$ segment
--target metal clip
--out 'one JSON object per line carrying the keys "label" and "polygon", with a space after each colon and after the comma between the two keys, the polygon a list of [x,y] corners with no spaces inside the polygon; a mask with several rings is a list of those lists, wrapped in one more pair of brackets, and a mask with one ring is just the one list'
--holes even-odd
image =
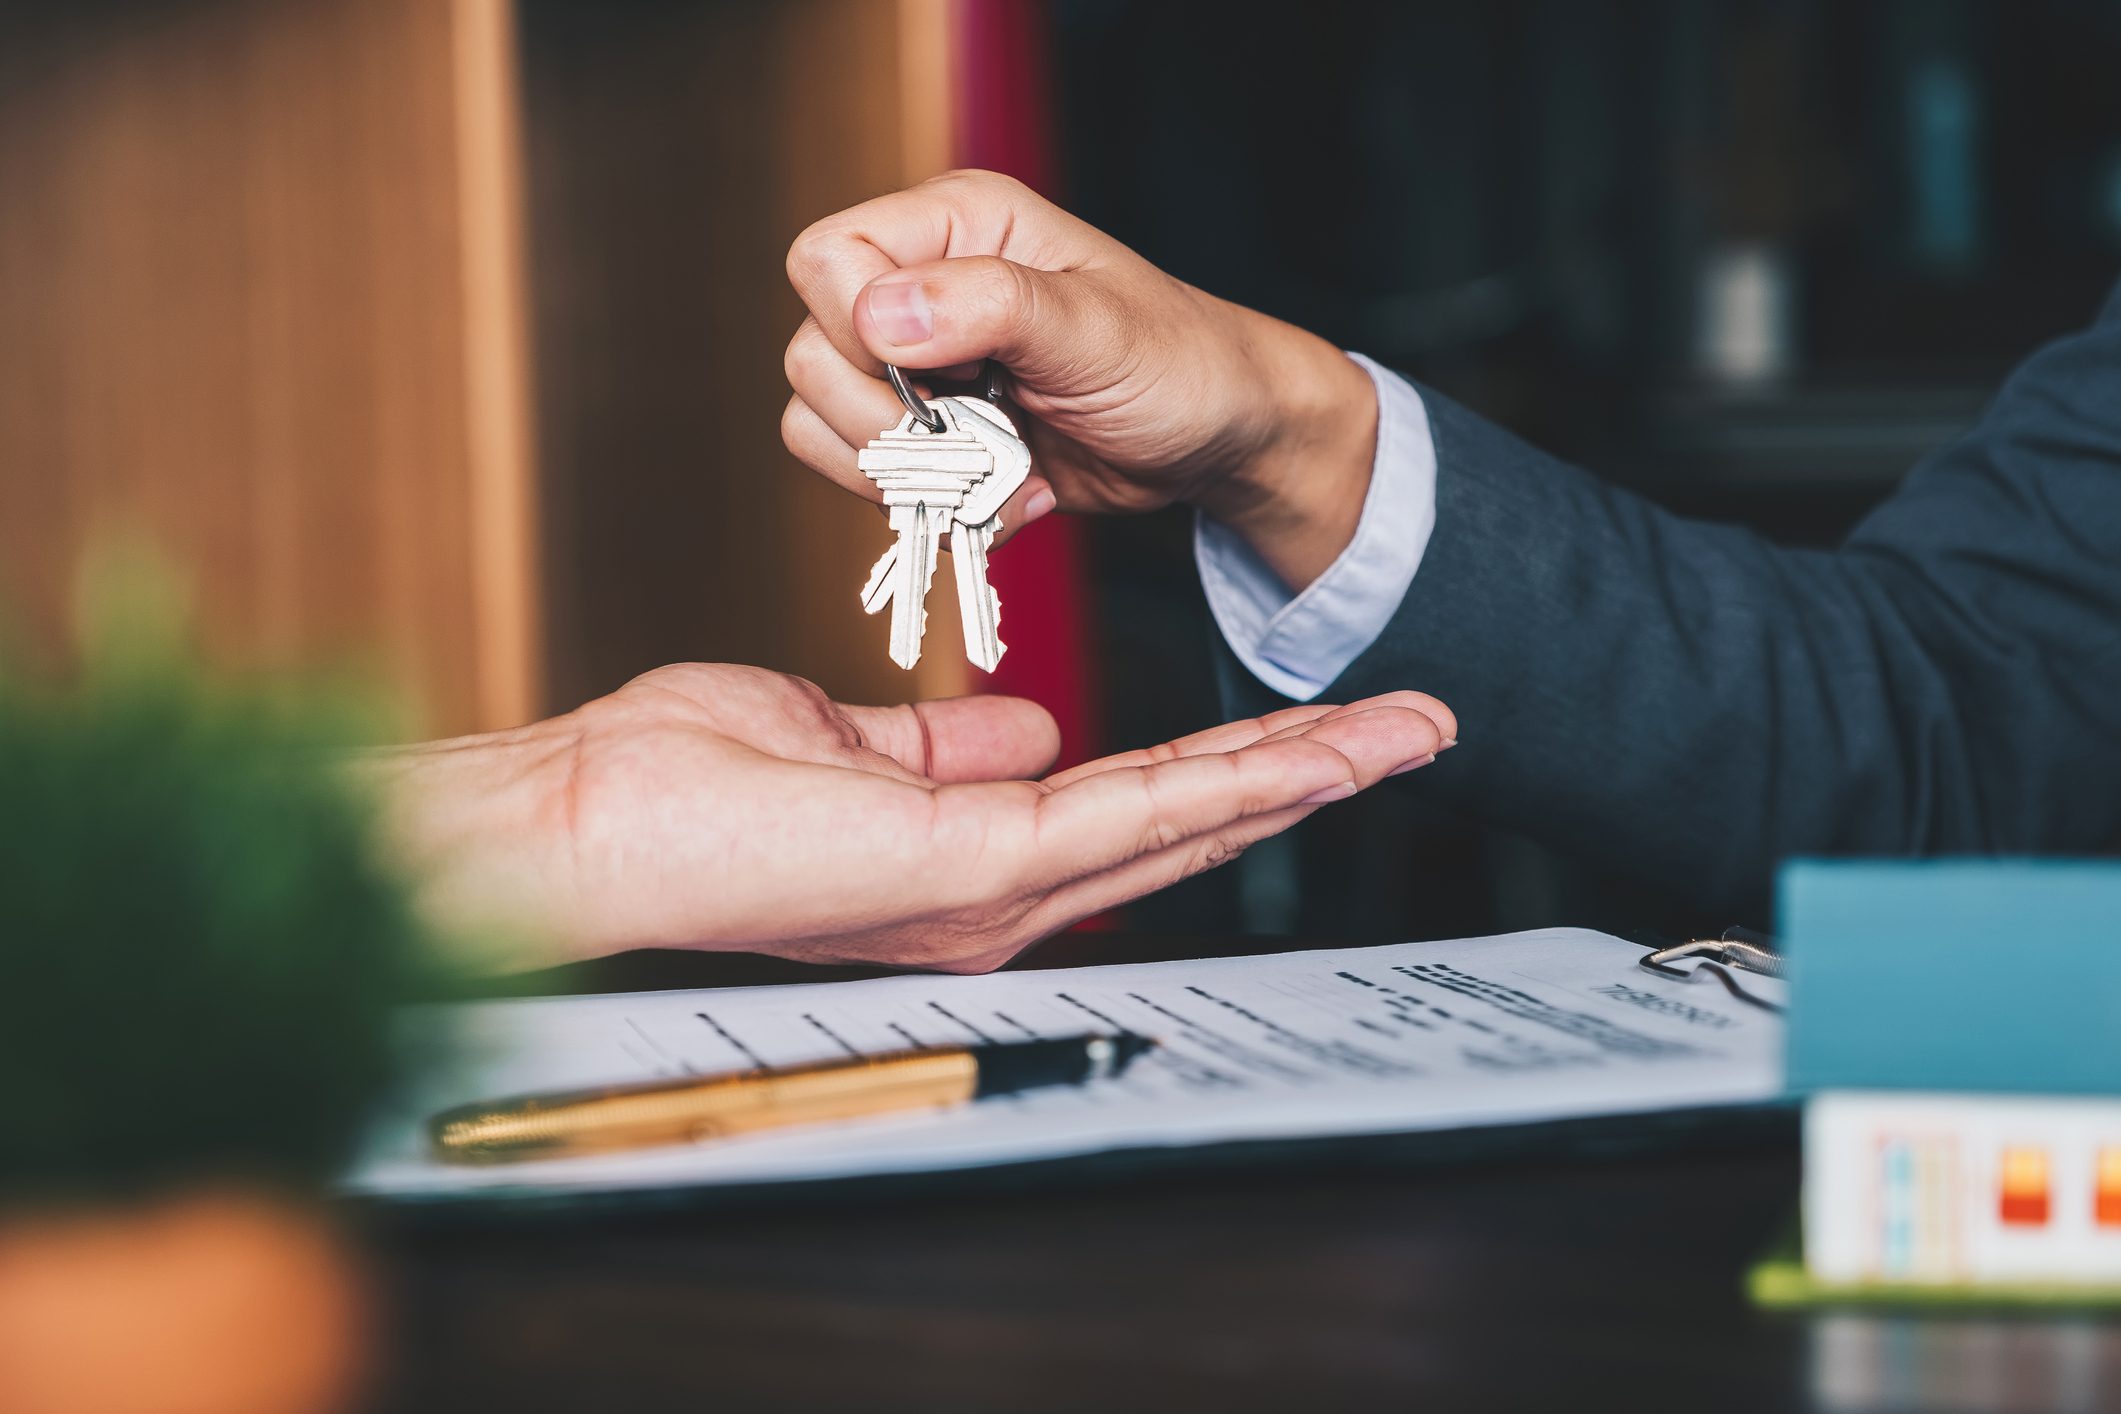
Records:
{"label": "metal clip", "polygon": [[[1716,939],[1696,939],[1646,954],[1639,960],[1640,966],[1667,976],[1690,980],[1703,971],[1716,978],[1738,1001],[1780,1014],[1783,1006],[1746,992],[1729,969],[1733,968],[1779,979],[1786,975],[1787,960],[1771,946],[1773,940],[1743,928],[1732,928]],[[1694,959],[1698,965],[1691,970],[1670,965],[1683,959]]]}
{"label": "metal clip", "polygon": [[1730,965],[1747,971],[1778,978],[1785,976],[1787,961],[1769,947],[1727,934],[1717,939],[1695,939],[1650,954],[1645,961],[1648,965],[1664,965],[1681,958],[1697,957]]}

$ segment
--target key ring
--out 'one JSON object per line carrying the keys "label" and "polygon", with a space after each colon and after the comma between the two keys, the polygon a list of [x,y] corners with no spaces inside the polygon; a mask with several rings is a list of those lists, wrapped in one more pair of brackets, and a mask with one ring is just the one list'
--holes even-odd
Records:
{"label": "key ring", "polygon": [[907,411],[931,434],[944,432],[947,425],[943,416],[928,405],[914,389],[902,369],[895,365],[886,365],[888,380]]}
{"label": "key ring", "polygon": [[[887,378],[906,410],[931,434],[943,432],[947,426],[943,416],[925,402],[913,388],[904,371],[896,365],[886,365]],[[983,361],[980,380],[981,392],[986,401],[999,407],[1001,400],[1001,377],[999,365],[990,359]]]}

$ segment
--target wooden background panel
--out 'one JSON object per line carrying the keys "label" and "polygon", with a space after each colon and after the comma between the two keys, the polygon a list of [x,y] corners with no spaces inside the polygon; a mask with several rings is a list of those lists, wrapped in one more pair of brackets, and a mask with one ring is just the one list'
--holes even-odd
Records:
{"label": "wooden background panel", "polygon": [[513,287],[511,32],[501,0],[322,0],[301,5],[238,3],[91,6],[77,13],[1,11],[0,128],[0,585],[34,643],[55,652],[66,642],[69,588],[83,544],[113,531],[145,531],[189,577],[206,646],[222,661],[279,664],[356,656],[376,663],[413,694],[430,729],[458,730],[522,719],[537,696],[519,294]]}
{"label": "wooden background panel", "polygon": [[803,313],[781,274],[787,245],[808,222],[947,165],[946,0],[691,0],[687,3],[526,1],[522,8],[539,427],[551,617],[552,706],[569,705],[662,662],[689,659],[753,662],[800,673],[853,700],[888,701],[964,690],[967,676],[944,572],[921,669],[906,675],[887,661],[884,624],[859,613],[857,588],[889,538],[878,513],[799,467],[779,444],[783,347]]}

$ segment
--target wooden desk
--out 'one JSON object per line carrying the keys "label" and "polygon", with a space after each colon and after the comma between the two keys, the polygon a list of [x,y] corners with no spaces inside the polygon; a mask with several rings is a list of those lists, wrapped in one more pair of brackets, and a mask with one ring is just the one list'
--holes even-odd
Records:
{"label": "wooden desk", "polygon": [[[1692,1410],[2097,1408],[2121,1402],[2121,1327],[2091,1322],[1768,1317],[1744,1304],[1739,1275],[1791,1212],[1798,1174],[1795,1146],[1784,1138],[1724,1152],[1415,1167],[1362,1158],[1300,1169],[1173,1173],[1086,1189],[896,1198],[881,1206],[657,1214],[497,1228],[410,1228],[377,1234],[393,1301],[396,1360],[381,1406],[394,1411],[732,1411],[837,1409],[955,1411],[1671,1408]],[[787,970],[758,960],[635,957],[557,984],[629,987],[785,979]],[[1042,962],[1244,949],[1107,938],[1072,938]]]}

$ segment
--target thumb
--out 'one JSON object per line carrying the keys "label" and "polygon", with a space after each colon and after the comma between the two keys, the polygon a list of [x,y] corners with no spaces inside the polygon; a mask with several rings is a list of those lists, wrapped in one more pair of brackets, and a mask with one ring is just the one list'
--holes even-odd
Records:
{"label": "thumb", "polygon": [[842,706],[841,711],[855,727],[865,748],[891,758],[912,772],[945,783],[1033,778],[1050,767],[1060,748],[1058,729],[1050,713],[1036,704],[1020,698],[984,695],[934,700],[892,707]]}
{"label": "thumb", "polygon": [[1016,381],[1060,396],[1101,385],[1100,358],[1124,352],[1127,336],[1124,308],[1094,271],[1044,271],[991,255],[946,260],[898,269],[871,282],[856,296],[855,332],[869,352],[883,362],[916,369],[941,369],[994,357],[1007,366]]}

